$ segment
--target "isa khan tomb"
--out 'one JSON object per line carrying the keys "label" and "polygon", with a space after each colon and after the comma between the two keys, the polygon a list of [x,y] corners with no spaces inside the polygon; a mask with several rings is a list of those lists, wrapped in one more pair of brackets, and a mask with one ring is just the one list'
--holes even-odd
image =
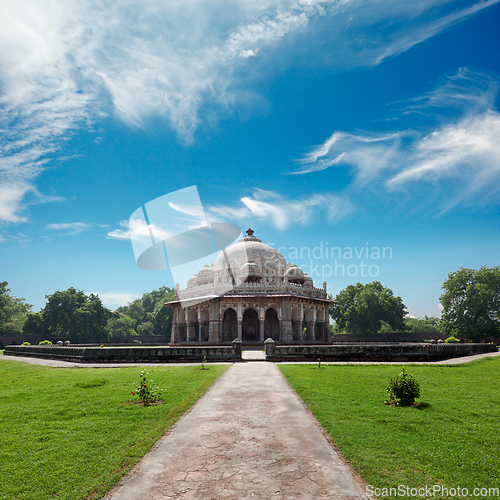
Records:
{"label": "isa khan tomb", "polygon": [[177,285],[176,298],[168,304],[174,309],[171,340],[175,344],[188,343],[215,344],[228,344],[238,338],[244,343],[263,343],[265,339],[271,338],[278,344],[288,344],[302,341],[325,343],[331,342],[328,309],[333,302],[327,298],[326,282],[319,288],[315,287],[313,280],[297,266],[286,262],[282,254],[256,237],[249,228],[245,237],[223,251],[210,266],[206,265],[188,280],[186,288],[182,289]]}

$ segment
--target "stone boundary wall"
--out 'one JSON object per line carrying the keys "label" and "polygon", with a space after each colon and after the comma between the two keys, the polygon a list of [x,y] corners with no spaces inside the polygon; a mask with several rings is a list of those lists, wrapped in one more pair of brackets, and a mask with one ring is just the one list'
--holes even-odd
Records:
{"label": "stone boundary wall", "polygon": [[226,361],[241,361],[241,341],[235,341],[232,346],[167,347],[115,347],[111,348],[105,347],[65,347],[52,345],[36,346],[22,346],[12,345],[5,348],[4,355],[44,358],[84,363],[99,363],[166,362],[201,362],[206,355],[207,362]]}
{"label": "stone boundary wall", "polygon": [[339,344],[334,345],[300,346],[292,345],[286,346],[278,345],[271,339],[265,340],[266,361],[278,362],[283,361],[315,361],[319,358],[323,361],[430,361],[498,351],[494,344],[440,344],[418,343],[393,343]]}
{"label": "stone boundary wall", "polygon": [[431,331],[433,332],[419,332],[383,334],[379,333],[368,336],[349,334],[339,334],[332,336],[332,343],[357,342],[367,343],[372,342],[402,342],[419,343],[431,339],[438,340],[440,339],[445,340],[447,336],[439,332]]}

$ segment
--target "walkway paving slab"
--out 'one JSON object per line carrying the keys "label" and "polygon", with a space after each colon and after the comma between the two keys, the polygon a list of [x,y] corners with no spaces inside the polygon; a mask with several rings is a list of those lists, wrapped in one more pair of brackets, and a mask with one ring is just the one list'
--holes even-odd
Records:
{"label": "walkway paving slab", "polygon": [[367,498],[362,481],[352,468],[341,459],[322,433],[318,424],[289,385],[275,364],[263,362],[234,364],[223,376],[175,427],[157,443],[152,451],[103,498],[107,500],[210,499],[323,500]]}

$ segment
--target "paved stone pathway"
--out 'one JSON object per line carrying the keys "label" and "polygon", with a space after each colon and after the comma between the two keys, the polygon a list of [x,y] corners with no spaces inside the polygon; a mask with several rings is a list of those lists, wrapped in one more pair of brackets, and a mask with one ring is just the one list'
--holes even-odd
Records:
{"label": "paved stone pathway", "polygon": [[322,500],[367,498],[361,480],[351,468],[344,463],[323,435],[317,423],[288,384],[275,364],[263,362],[234,364],[181,421],[168,434],[164,436],[133,470],[104,498],[108,500],[211,499]]}

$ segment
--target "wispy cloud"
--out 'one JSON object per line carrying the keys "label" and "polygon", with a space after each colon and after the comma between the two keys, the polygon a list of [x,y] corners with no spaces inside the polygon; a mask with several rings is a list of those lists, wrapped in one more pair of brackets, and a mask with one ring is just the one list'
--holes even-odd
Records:
{"label": "wispy cloud", "polygon": [[79,234],[83,232],[92,228],[92,224],[77,222],[71,223],[52,223],[45,226],[46,230],[55,231],[67,235],[74,235]]}
{"label": "wispy cloud", "polygon": [[431,21],[422,25],[409,30],[409,33],[405,33],[397,38],[386,46],[381,48],[379,55],[374,60],[374,65],[379,64],[385,59],[402,53],[408,50],[412,47],[459,23],[472,16],[478,12],[499,2],[499,0],[480,1],[468,8],[459,10],[436,20]]}
{"label": "wispy cloud", "polygon": [[99,297],[105,306],[114,309],[127,304],[140,297],[140,295],[135,293],[107,291],[108,292],[93,292],[93,294],[99,296]]}
{"label": "wispy cloud", "polygon": [[162,241],[169,238],[175,234],[155,224],[148,224],[141,220],[124,220],[119,223],[123,229],[118,229],[108,232],[107,237],[111,239],[126,240],[132,240],[143,243],[147,247],[151,246],[153,240],[157,242]]}
{"label": "wispy cloud", "polygon": [[[222,4],[197,0],[183,0],[116,3],[108,0],[69,2],[53,2],[49,0],[25,0],[21,2],[3,2],[0,8],[0,137],[0,185],[7,195],[0,204],[0,221],[23,222],[26,195],[33,192],[36,179],[74,131],[89,127],[104,114],[113,113],[132,126],[147,126],[150,116],[162,117],[187,144],[193,140],[196,129],[207,115],[223,112],[251,93],[251,78],[266,77],[266,70],[255,71],[267,56],[283,65],[296,56],[288,41],[300,40],[301,64],[321,64],[342,69],[376,64],[386,58],[399,53],[493,4],[496,0],[477,2],[466,9],[453,12],[454,2],[443,0],[412,1],[408,0],[383,0],[376,2],[329,0],[257,0],[229,1]],[[331,165],[315,165],[317,170]],[[316,50],[320,39],[322,51]]]}
{"label": "wispy cloud", "polygon": [[498,89],[497,81],[492,77],[462,69],[433,92],[411,101],[404,106],[403,113],[417,112],[425,115],[432,108],[432,116],[440,122],[421,130],[403,130],[384,133],[358,133],[336,132],[323,144],[315,148],[300,161],[302,168],[295,174],[304,174],[342,165],[352,168],[357,172],[354,187],[362,187],[374,183],[385,192],[418,182],[436,185],[442,180],[448,181],[443,198],[447,208],[460,202],[481,199],[500,192],[500,115],[494,108],[494,102]]}
{"label": "wispy cloud", "polygon": [[248,219],[256,220],[266,220],[280,230],[284,230],[294,224],[308,225],[321,215],[334,222],[343,218],[355,210],[348,196],[338,196],[330,194],[316,194],[299,199],[289,200],[278,194],[273,192],[256,189],[253,196],[246,196],[241,198],[241,206],[209,206],[206,210],[212,220],[222,219],[231,219],[241,221]]}

